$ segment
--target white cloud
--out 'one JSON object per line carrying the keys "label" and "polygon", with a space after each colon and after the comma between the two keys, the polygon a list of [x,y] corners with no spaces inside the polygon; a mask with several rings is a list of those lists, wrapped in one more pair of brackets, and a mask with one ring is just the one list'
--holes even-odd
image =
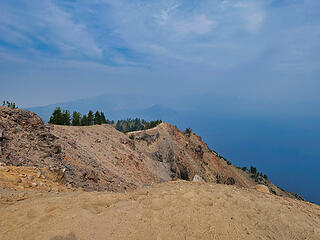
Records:
{"label": "white cloud", "polygon": [[160,11],[160,14],[156,15],[155,16],[156,21],[161,25],[162,25],[166,24],[169,18],[171,12],[172,12],[181,5],[179,4],[176,4],[169,6],[167,9],[163,10]]}
{"label": "white cloud", "polygon": [[196,17],[191,21],[182,21],[176,24],[176,29],[179,33],[186,34],[192,33],[201,34],[206,34],[210,32],[215,23],[216,22],[209,20],[205,15],[201,15]]}
{"label": "white cloud", "polygon": [[102,58],[102,51],[97,45],[95,41],[88,31],[85,25],[78,23],[74,22],[71,15],[57,7],[57,6],[50,1],[45,5],[44,13],[39,16],[50,29],[54,38],[52,41],[59,46],[60,49],[64,51],[79,51],[83,54],[89,57],[98,58]]}
{"label": "white cloud", "polygon": [[249,31],[255,31],[259,30],[262,26],[264,22],[265,18],[265,13],[261,11],[257,11],[253,10],[249,12],[248,12],[245,17],[246,27]]}
{"label": "white cloud", "polygon": [[51,1],[43,1],[39,2],[29,1],[24,1],[24,8],[17,8],[13,5],[5,5],[5,11],[0,18],[1,30],[0,39],[15,45],[32,48],[34,41],[40,41],[44,44],[57,48],[65,55],[84,55],[93,58],[102,58],[102,51],[97,44],[85,25],[74,21],[72,15],[63,10],[57,6]]}
{"label": "white cloud", "polygon": [[259,30],[263,25],[266,15],[262,2],[257,2],[249,1],[245,0],[247,1],[240,1],[235,3],[234,2],[232,6],[239,9],[239,12],[242,16],[244,23],[244,28],[250,32],[255,32]]}

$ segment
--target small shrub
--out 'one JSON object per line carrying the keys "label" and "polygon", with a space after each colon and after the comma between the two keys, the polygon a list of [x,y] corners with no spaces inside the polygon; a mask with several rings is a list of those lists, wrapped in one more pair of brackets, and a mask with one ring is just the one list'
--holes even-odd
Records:
{"label": "small shrub", "polygon": [[186,136],[190,137],[192,132],[192,129],[190,128],[186,128],[184,132],[183,132]]}
{"label": "small shrub", "polygon": [[272,194],[277,195],[276,191],[271,188],[270,190]]}
{"label": "small shrub", "polygon": [[132,133],[130,136],[129,134],[129,138],[132,140],[136,139],[135,138],[135,137]]}
{"label": "small shrub", "polygon": [[251,166],[250,169],[250,173],[254,174],[255,176],[257,173],[257,169],[255,167]]}

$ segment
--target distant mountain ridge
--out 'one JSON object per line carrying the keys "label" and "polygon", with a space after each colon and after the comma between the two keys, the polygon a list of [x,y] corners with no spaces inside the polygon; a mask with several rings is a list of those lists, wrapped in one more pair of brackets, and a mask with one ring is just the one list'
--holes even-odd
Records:
{"label": "distant mountain ridge", "polygon": [[91,109],[95,111],[97,110],[105,112],[107,115],[106,117],[113,120],[126,119],[126,118],[139,117],[153,118],[153,119],[167,116],[177,112],[160,104],[163,99],[159,97],[146,96],[134,95],[109,95],[103,95],[101,96],[67,102],[58,103],[45,106],[35,107],[30,107],[26,109],[36,113],[46,121],[48,121],[53,111],[56,107],[60,107],[63,109],[69,110],[70,112],[75,111],[82,113],[87,113]]}

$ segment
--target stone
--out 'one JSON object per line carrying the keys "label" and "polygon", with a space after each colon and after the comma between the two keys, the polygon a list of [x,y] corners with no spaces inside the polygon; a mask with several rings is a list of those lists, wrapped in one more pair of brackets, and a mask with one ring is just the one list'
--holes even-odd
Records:
{"label": "stone", "polygon": [[0,140],[3,140],[4,138],[4,130],[0,129]]}
{"label": "stone", "polygon": [[59,145],[57,145],[53,147],[53,153],[57,154],[61,153],[62,149],[63,148]]}
{"label": "stone", "polygon": [[204,184],[205,180],[203,178],[198,175],[194,175],[193,180],[191,181],[196,182],[203,182]]}
{"label": "stone", "polygon": [[33,175],[29,175],[28,178],[28,180],[32,180],[30,181],[34,180],[34,176]]}
{"label": "stone", "polygon": [[30,185],[33,187],[37,187],[38,184],[34,182]]}
{"label": "stone", "polygon": [[234,185],[235,183],[235,182],[234,178],[230,177],[228,177],[225,183],[225,184],[230,185]]}
{"label": "stone", "polygon": [[37,173],[37,178],[41,178],[42,174],[41,170],[38,170]]}
{"label": "stone", "polygon": [[269,193],[270,195],[270,191],[268,187],[264,185],[260,184],[253,186],[252,188],[260,192],[265,193]]}

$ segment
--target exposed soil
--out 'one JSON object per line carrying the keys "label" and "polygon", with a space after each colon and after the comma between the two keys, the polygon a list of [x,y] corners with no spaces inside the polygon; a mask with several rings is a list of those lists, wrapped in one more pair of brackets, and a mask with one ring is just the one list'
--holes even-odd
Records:
{"label": "exposed soil", "polygon": [[266,239],[299,240],[303,239],[314,240],[320,239],[320,207],[310,203],[260,192],[256,190],[218,184],[173,181],[139,189],[133,192],[123,193],[92,192],[48,193],[35,196],[27,195],[25,199],[17,201],[9,205],[0,204],[0,235],[2,240],[21,239],[29,240],[44,239],[92,240],[113,239],[178,239],[217,239],[221,240],[240,239]]}

